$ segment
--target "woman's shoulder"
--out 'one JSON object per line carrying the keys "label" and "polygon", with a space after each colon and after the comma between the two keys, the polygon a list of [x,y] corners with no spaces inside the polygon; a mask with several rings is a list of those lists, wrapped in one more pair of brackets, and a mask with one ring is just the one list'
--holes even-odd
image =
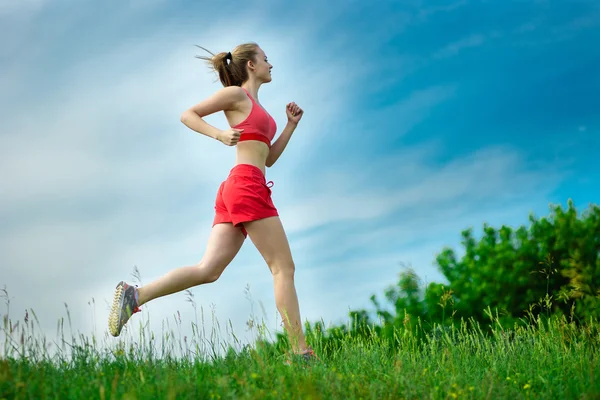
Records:
{"label": "woman's shoulder", "polygon": [[236,100],[240,100],[245,98],[246,97],[246,93],[244,89],[239,86],[230,86],[222,88],[217,91],[217,94],[224,96],[230,97]]}
{"label": "woman's shoulder", "polygon": [[213,93],[206,101],[212,103],[218,104],[221,110],[230,110],[237,109],[241,103],[247,100],[247,96],[244,89],[238,86],[228,86],[220,89]]}

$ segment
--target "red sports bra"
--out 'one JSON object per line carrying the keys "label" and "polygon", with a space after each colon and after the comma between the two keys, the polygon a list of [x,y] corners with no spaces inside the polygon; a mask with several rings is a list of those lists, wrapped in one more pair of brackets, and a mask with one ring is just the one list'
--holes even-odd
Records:
{"label": "red sports bra", "polygon": [[242,88],[246,93],[252,102],[252,107],[250,113],[246,119],[232,127],[238,129],[244,129],[240,136],[239,141],[256,140],[264,142],[271,148],[271,142],[275,135],[277,127],[274,119],[260,106],[253,99],[246,89]]}

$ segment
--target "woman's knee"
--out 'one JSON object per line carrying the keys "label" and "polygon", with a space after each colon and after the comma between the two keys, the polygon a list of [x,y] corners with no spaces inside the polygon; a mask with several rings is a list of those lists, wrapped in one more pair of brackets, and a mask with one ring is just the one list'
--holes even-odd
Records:
{"label": "woman's knee", "polygon": [[215,282],[220,278],[221,274],[219,273],[209,273],[201,278],[201,283],[213,283]]}
{"label": "woman's knee", "polygon": [[295,265],[293,260],[289,260],[285,261],[276,261],[268,262],[269,267],[271,271],[274,276],[294,276],[295,270]]}
{"label": "woman's knee", "polygon": [[220,277],[223,271],[222,269],[218,268],[211,267],[202,262],[201,262],[196,265],[195,276],[196,285],[197,284],[212,283],[217,281]]}

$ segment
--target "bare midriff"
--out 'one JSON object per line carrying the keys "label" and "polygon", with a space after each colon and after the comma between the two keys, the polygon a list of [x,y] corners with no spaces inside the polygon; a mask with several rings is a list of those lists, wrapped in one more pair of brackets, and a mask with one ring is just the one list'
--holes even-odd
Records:
{"label": "bare midriff", "polygon": [[236,159],[235,164],[249,164],[258,167],[265,175],[266,161],[270,151],[269,147],[265,143],[254,140],[249,140],[245,141],[239,142],[236,145]]}

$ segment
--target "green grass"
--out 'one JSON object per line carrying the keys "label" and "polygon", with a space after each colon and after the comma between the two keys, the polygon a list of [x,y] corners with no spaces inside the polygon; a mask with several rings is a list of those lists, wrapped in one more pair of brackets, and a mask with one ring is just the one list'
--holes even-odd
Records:
{"label": "green grass", "polygon": [[3,318],[3,352],[0,356],[0,399],[310,399],[534,399],[600,399],[600,381],[596,378],[599,364],[600,330],[594,321],[577,326],[563,318],[538,319],[526,326],[507,330],[497,325],[487,334],[474,323],[459,323],[437,335],[426,334],[421,328],[413,330],[397,329],[394,340],[385,340],[373,333],[343,335],[336,339],[310,331],[309,340],[323,361],[307,367],[300,365],[284,366],[285,355],[271,345],[235,346],[235,338],[230,346],[207,340],[199,322],[192,322],[193,337],[181,339],[173,330],[166,329],[159,337],[142,328],[137,338],[110,340],[102,346],[94,336],[72,335],[65,340],[64,317],[59,323],[59,339],[49,344],[36,327],[37,316],[30,310],[26,319],[13,323],[6,314]]}

